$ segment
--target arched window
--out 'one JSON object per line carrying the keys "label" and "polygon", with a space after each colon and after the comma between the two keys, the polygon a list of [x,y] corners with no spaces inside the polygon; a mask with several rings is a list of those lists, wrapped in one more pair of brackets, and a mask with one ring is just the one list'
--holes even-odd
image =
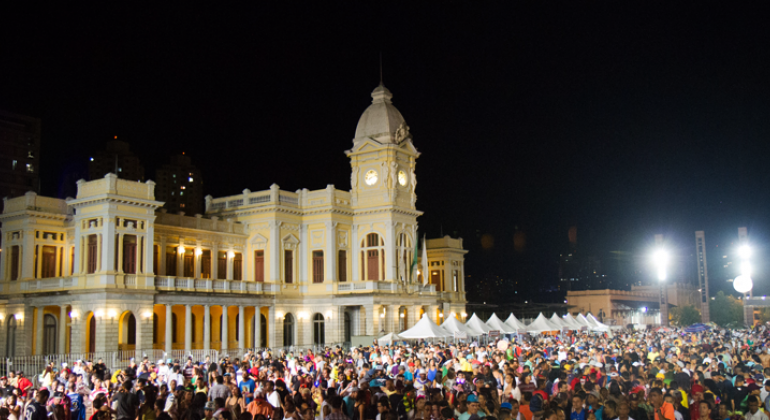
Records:
{"label": "arched window", "polygon": [[136,345],[136,319],[132,312],[127,318],[127,345]]}
{"label": "arched window", "polygon": [[364,239],[361,244],[361,276],[362,280],[380,280],[384,279],[385,260],[384,245],[384,240],[376,233],[369,233]]}
{"label": "arched window", "polygon": [[409,276],[414,276],[415,280],[417,275],[416,270],[413,274],[411,271],[414,251],[412,242],[410,237],[407,233],[403,232],[398,235],[396,247],[397,259],[397,276],[400,281],[408,281],[412,280]]}
{"label": "arched window", "polygon": [[43,333],[44,338],[43,343],[43,354],[48,355],[57,353],[57,320],[53,315],[49,314],[44,314]]}
{"label": "arched window", "polygon": [[267,320],[265,316],[266,315],[260,314],[261,323],[260,325],[261,331],[260,336],[261,340],[260,346],[263,347],[267,347]]}
{"label": "arched window", "polygon": [[352,328],[350,316],[348,312],[344,312],[344,341],[347,343],[351,342],[352,330]]}
{"label": "arched window", "polygon": [[290,346],[294,345],[294,318],[292,314],[288,313],[284,316],[283,325],[283,346]]}
{"label": "arched window", "polygon": [[323,345],[325,342],[325,327],[324,318],[322,314],[316,313],[313,319],[313,343],[316,345]]}
{"label": "arched window", "polygon": [[14,357],[16,348],[16,337],[17,323],[15,315],[9,317],[7,325],[6,342],[6,357]]}
{"label": "arched window", "polygon": [[158,334],[159,330],[158,323],[158,318],[157,314],[153,313],[153,344],[157,344],[158,342]]}

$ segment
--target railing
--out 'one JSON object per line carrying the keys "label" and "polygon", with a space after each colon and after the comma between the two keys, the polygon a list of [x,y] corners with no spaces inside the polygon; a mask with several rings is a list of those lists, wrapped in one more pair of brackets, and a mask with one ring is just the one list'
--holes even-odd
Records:
{"label": "railing", "polygon": [[125,274],[124,279],[125,286],[130,287],[136,287],[137,284],[136,275],[126,275]]}

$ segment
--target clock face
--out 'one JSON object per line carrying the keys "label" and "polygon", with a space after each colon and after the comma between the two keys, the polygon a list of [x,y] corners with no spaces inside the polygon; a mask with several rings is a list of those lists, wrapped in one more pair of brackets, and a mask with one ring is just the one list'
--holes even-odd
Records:
{"label": "clock face", "polygon": [[378,176],[377,172],[373,170],[369,170],[365,175],[365,183],[370,186],[375,184],[378,180]]}
{"label": "clock face", "polygon": [[401,186],[406,186],[407,182],[407,177],[404,171],[399,171],[398,174],[398,181]]}

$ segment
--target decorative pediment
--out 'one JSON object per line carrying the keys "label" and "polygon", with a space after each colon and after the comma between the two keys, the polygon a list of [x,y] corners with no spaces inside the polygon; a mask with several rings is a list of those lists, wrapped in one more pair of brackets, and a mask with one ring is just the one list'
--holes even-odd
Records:
{"label": "decorative pediment", "polygon": [[298,238],[294,235],[293,234],[289,234],[285,236],[284,236],[282,240],[284,247],[284,249],[295,249],[299,243],[300,242]]}
{"label": "decorative pediment", "polygon": [[367,138],[367,139],[360,141],[356,144],[354,146],[351,150],[352,153],[357,153],[375,150],[382,149],[383,145],[377,141],[371,138]]}
{"label": "decorative pediment", "polygon": [[258,233],[255,233],[251,238],[249,242],[253,245],[259,248],[264,248],[268,242],[268,238]]}

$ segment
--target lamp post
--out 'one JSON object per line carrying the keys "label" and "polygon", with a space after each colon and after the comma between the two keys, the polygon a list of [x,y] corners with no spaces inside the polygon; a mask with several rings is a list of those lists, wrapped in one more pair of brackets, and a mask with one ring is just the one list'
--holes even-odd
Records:
{"label": "lamp post", "polygon": [[747,326],[751,327],[753,323],[753,307],[748,305],[748,299],[747,294],[749,294],[753,288],[753,282],[751,278],[751,264],[750,262],[752,251],[748,245],[744,245],[739,248],[738,253],[739,257],[741,260],[741,274],[734,279],[733,284],[736,291],[743,294],[744,320]]}
{"label": "lamp post", "polygon": [[667,290],[665,283],[667,275],[667,267],[669,259],[667,251],[663,249],[658,249],[653,256],[653,260],[657,270],[657,276],[659,281],[660,291],[660,306],[661,326],[668,326],[668,313]]}

